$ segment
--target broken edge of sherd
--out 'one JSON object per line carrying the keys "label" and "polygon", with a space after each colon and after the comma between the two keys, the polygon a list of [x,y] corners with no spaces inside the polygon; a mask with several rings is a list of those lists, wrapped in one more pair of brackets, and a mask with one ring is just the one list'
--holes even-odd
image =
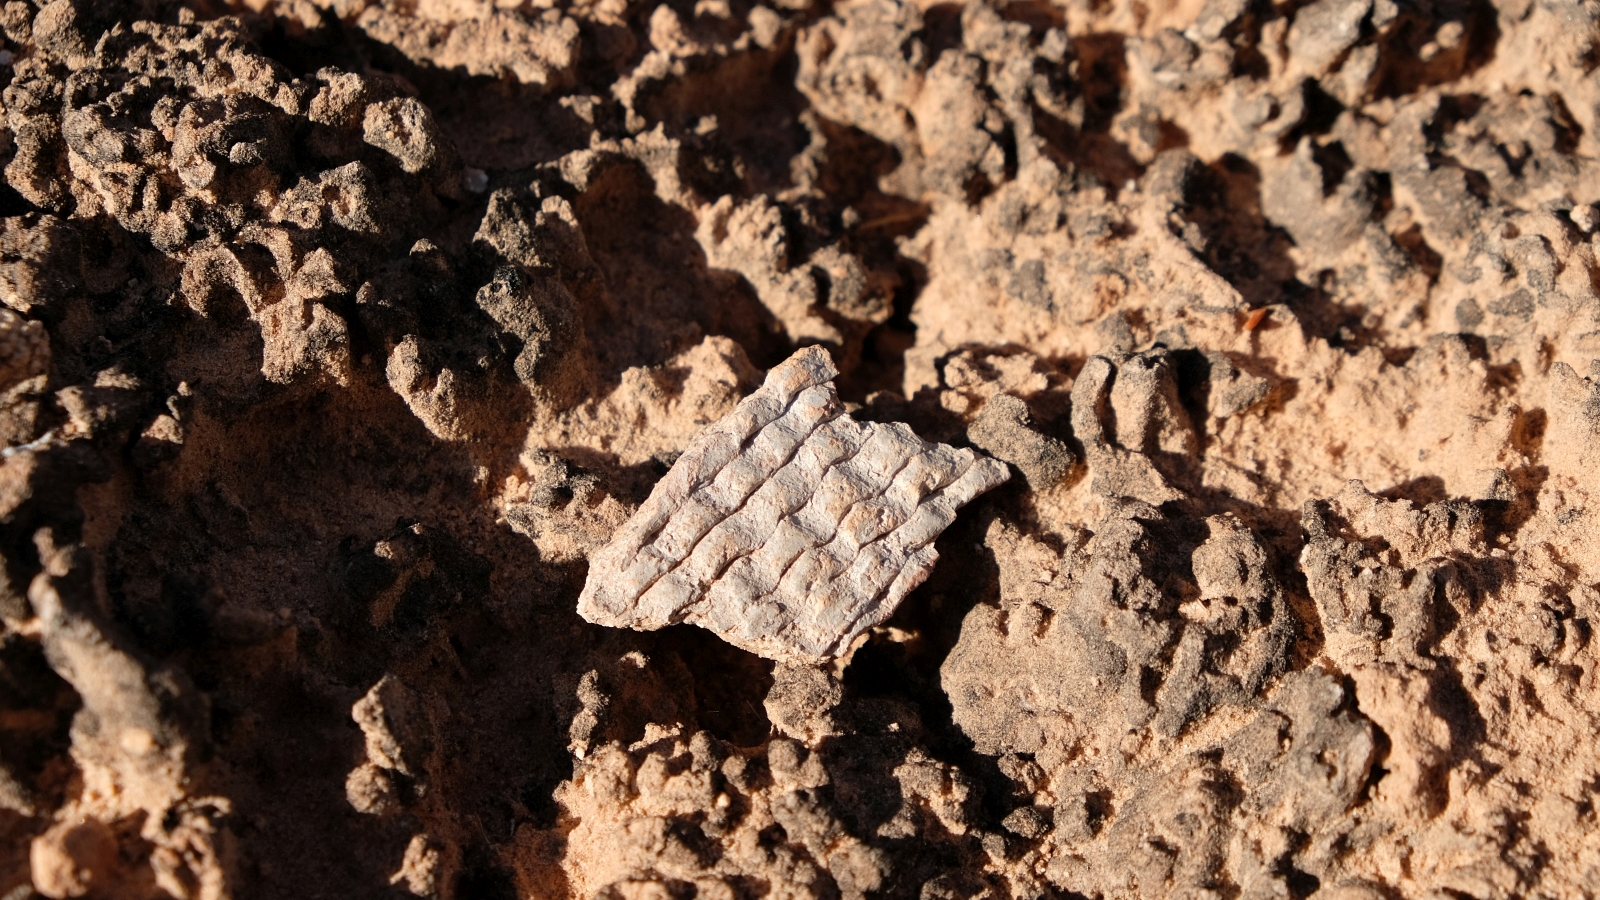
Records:
{"label": "broken edge of sherd", "polygon": [[[591,558],[589,574],[577,605],[580,616],[596,624],[650,631],[686,619],[711,586],[702,585],[698,597],[665,616],[639,602],[652,588],[663,566],[673,568],[685,561],[652,546],[677,515],[690,508],[687,499],[727,467],[741,460],[763,431],[786,414],[804,392],[825,387],[829,421],[845,415],[831,383],[839,373],[826,348],[813,346],[801,349],[769,372],[761,387],[740,401],[734,410],[699,433],[647,499],[604,548]],[[859,633],[889,617],[908,592],[927,578],[937,554],[931,550],[933,539],[953,522],[955,511],[981,494],[1009,480],[1010,472],[1004,462],[964,449],[957,455],[973,457],[972,464],[947,484],[899,498],[900,505],[920,510],[943,494],[941,523],[924,541],[929,552],[917,552],[892,579],[880,609],[862,609],[845,624],[844,633],[801,640],[781,637],[801,620],[785,619],[774,633],[757,636],[729,633],[697,620],[728,642],[769,658],[814,663],[842,653]],[[846,500],[852,509],[864,503],[890,503],[890,489],[903,465],[943,446],[917,436],[903,425],[856,423],[864,431],[898,427],[924,449],[910,454],[874,492]],[[735,509],[715,521],[703,523],[706,535],[740,513],[749,499],[779,472],[766,472]],[[738,551],[738,559],[761,552],[772,536],[748,535],[752,545]],[[815,437],[814,430],[800,437],[779,468],[785,468]],[[944,492],[958,482],[967,483],[952,496]],[[800,551],[802,556],[819,552],[821,545]],[[817,646],[830,644],[830,652],[818,655]],[[819,489],[831,466],[816,478]],[[890,534],[909,522],[910,518],[888,530]],[[779,513],[781,522],[796,510]]]}

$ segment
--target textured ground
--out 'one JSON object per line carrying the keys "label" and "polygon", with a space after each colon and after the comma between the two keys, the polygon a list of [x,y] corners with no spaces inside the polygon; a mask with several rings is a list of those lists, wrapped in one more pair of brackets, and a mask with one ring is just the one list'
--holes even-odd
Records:
{"label": "textured ground", "polygon": [[[1087,0],[945,3],[687,0],[194,0],[11,0],[0,7],[4,172],[0,216],[0,898],[752,898],[1574,898],[1600,893],[1600,12],[1568,0]],[[961,512],[929,581],[831,666],[773,665],[687,625],[646,634],[591,626],[575,614],[588,561],[689,444],[798,345],[830,348],[852,413],[1005,459],[1017,475]]]}

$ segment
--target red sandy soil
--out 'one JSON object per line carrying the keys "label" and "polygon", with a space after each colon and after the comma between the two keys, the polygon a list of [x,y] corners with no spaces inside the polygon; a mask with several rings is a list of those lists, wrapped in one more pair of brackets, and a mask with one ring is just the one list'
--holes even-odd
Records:
{"label": "red sandy soil", "polygon": [[[755,898],[1311,898],[1364,900],[1600,897],[1600,165],[1600,10],[1570,0],[1088,0],[945,3],[560,0],[10,1],[1,6],[4,170],[0,219],[0,897],[748,900]],[[774,665],[687,625],[644,634],[589,625],[574,612],[590,558],[689,443],[798,346],[831,349],[852,414],[999,456],[1017,475],[968,507],[939,541],[940,563],[893,617],[829,666]]]}

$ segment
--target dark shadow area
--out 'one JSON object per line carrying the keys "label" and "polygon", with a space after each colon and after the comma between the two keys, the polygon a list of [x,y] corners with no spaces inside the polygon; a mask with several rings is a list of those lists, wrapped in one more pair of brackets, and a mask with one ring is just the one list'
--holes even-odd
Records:
{"label": "dark shadow area", "polygon": [[[459,67],[447,69],[412,60],[394,47],[367,36],[358,28],[340,21],[331,7],[295,7],[296,16],[312,10],[320,17],[313,27],[293,16],[245,15],[243,21],[263,52],[302,79],[311,80],[324,66],[381,76],[397,76],[406,89],[416,91],[455,148],[470,152],[466,164],[490,170],[522,169],[588,146],[592,125],[579,119],[572,107],[552,100],[550,85],[521,83],[513,76],[474,75]],[[208,2],[199,4],[205,15],[239,15],[238,9],[214,7]]]}
{"label": "dark shadow area", "polygon": [[882,193],[878,188],[879,180],[893,171],[901,162],[898,152],[890,145],[855,127],[839,123],[819,115],[813,115],[814,126],[825,146],[825,154],[814,176],[814,185],[827,196],[836,216],[846,209],[855,209],[859,217],[850,229],[858,239],[883,236],[889,237],[911,233],[919,228],[930,210],[926,205],[909,199]]}
{"label": "dark shadow area", "polygon": [[[791,35],[769,49],[756,49],[706,61],[682,76],[649,83],[634,101],[634,108],[650,122],[664,123],[667,135],[683,140],[694,156],[703,159],[702,172],[691,173],[690,180],[703,196],[776,194],[792,185],[791,160],[805,149],[810,138],[800,116],[810,105],[794,84],[799,59],[793,52]],[[745,171],[735,172],[735,160]]]}
{"label": "dark shadow area", "polygon": [[69,779],[76,775],[75,767],[54,762],[65,761],[70,742],[69,729],[82,703],[77,693],[51,668],[41,645],[13,633],[0,638],[0,715],[5,723],[5,740],[0,742],[0,792],[7,812],[15,812],[18,805],[32,806],[41,812],[59,805],[65,798]]}
{"label": "dark shadow area", "polygon": [[424,103],[433,111],[441,130],[462,155],[464,164],[491,172],[492,186],[502,180],[518,184],[520,172],[589,146],[593,132],[620,131],[620,122],[613,122],[615,110],[605,105],[582,107],[553,100],[549,88],[536,84],[523,84],[515,80],[407,64],[393,69],[415,84]]}
{"label": "dark shadow area", "polygon": [[655,364],[697,342],[703,334],[724,334],[743,346],[757,368],[769,367],[788,355],[788,346],[780,327],[741,275],[710,269],[695,235],[697,224],[692,213],[664,202],[656,194],[653,180],[639,163],[619,157],[595,163],[583,188],[572,200],[589,254],[603,274],[611,304],[589,323],[594,330],[596,355],[608,380],[630,366]]}
{"label": "dark shadow area", "polygon": [[1443,256],[1429,244],[1419,224],[1414,224],[1406,229],[1391,236],[1396,245],[1405,251],[1414,266],[1425,274],[1430,284],[1436,284],[1443,270]]}
{"label": "dark shadow area", "polygon": [[1546,466],[1522,466],[1506,472],[1510,499],[1490,499],[1477,502],[1484,513],[1485,541],[1492,548],[1515,539],[1520,530],[1539,510],[1538,496],[1549,474]]}
{"label": "dark shadow area", "polygon": [[1001,17],[1007,21],[1024,24],[1037,33],[1041,33],[1051,28],[1062,28],[1067,25],[1068,13],[1063,7],[1045,0],[1014,0],[999,9]]}
{"label": "dark shadow area", "polygon": [[888,321],[874,328],[864,337],[859,365],[838,379],[837,384],[840,396],[847,402],[865,403],[872,394],[880,391],[898,394],[904,386],[905,353],[915,345],[916,327],[910,315],[916,300],[927,280],[926,268],[919,263],[896,254],[896,270],[899,277],[893,295],[893,313]]}
{"label": "dark shadow area", "polygon": [[1449,499],[1443,480],[1437,476],[1420,476],[1400,483],[1374,493],[1386,500],[1406,500],[1420,507],[1434,503],[1443,502]]}
{"label": "dark shadow area", "polygon": [[1111,122],[1122,109],[1127,80],[1125,36],[1119,33],[1094,33],[1077,37],[1073,43],[1077,59],[1077,87],[1082,105],[1081,121],[1067,121],[1035,106],[1033,112],[1035,127],[1053,151],[1062,159],[1103,186],[1113,200],[1126,183],[1141,176],[1145,168],[1129,152],[1125,145],[1110,135]]}
{"label": "dark shadow area", "polygon": [[[1499,12],[1489,0],[1453,0],[1453,2],[1431,4],[1427,7],[1402,8],[1398,21],[1388,27],[1380,56],[1380,71],[1373,77],[1377,86],[1374,93],[1378,99],[1402,97],[1468,76],[1494,61],[1500,37],[1498,24]],[[1438,37],[1448,29],[1459,29],[1454,45],[1445,48]]]}
{"label": "dark shadow area", "polygon": [[[1277,372],[1274,359],[1239,353],[1205,352],[1192,348],[1176,348],[1172,350],[1180,399],[1198,439],[1198,452],[1194,462],[1203,463],[1211,448],[1213,419],[1249,413],[1269,413],[1278,411],[1299,392],[1297,380],[1283,378]],[[1188,473],[1189,477],[1180,479],[1188,491],[1205,494],[1208,490]],[[1180,461],[1175,471],[1181,476],[1194,466]],[[1213,416],[1214,409],[1225,415]]]}
{"label": "dark shadow area", "polygon": [[[172,510],[163,500],[172,469],[159,469],[134,486],[133,505],[108,558],[107,588],[122,624],[193,675],[210,698],[213,749],[229,762],[223,792],[251,814],[226,820],[247,848],[239,862],[241,897],[407,896],[401,886],[374,892],[373,885],[387,885],[419,823],[409,809],[396,816],[363,815],[346,800],[346,779],[365,753],[351,707],[381,677],[392,674],[420,693],[447,698],[433,722],[446,764],[419,774],[426,784],[399,779],[399,798],[406,803],[442,802],[472,821],[481,837],[465,842],[462,880],[480,896],[504,896],[510,880],[484,847],[510,840],[519,820],[554,821],[552,791],[571,771],[551,700],[547,669],[559,662],[559,650],[541,643],[543,594],[560,584],[562,572],[540,567],[525,538],[487,520],[416,513],[460,508],[461,498],[476,496],[475,461],[462,449],[435,441],[391,390],[360,382],[347,392],[262,403],[241,417],[192,429],[182,452],[207,455],[212,481],[188,510]],[[510,607],[492,603],[494,572],[516,584]]]}
{"label": "dark shadow area", "polygon": [[925,267],[901,254],[898,241],[914,234],[925,225],[932,209],[928,204],[884,193],[878,189],[879,180],[900,165],[899,155],[891,146],[855,128],[814,115],[813,122],[826,143],[826,155],[814,182],[829,196],[830,217],[837,220],[844,235],[843,247],[858,255],[880,288],[891,295],[892,311],[888,320],[872,328],[862,339],[860,361],[837,381],[841,396],[848,401],[862,402],[875,391],[899,391],[904,381],[904,353],[914,345],[916,328],[910,314],[927,278]]}
{"label": "dark shadow area", "polygon": [[918,34],[927,49],[927,58],[930,62],[939,59],[944,52],[951,50],[961,50],[963,43],[962,15],[963,4],[951,2],[941,2],[929,5],[923,12],[923,27]]}
{"label": "dark shadow area", "polygon": [[[268,15],[248,15],[241,18],[260,50],[299,78],[311,78],[323,67],[336,67],[345,71],[361,71],[370,62],[370,54],[363,45],[364,39],[358,32],[346,27],[332,8],[307,5],[293,10],[299,16],[314,14],[318,18],[313,24],[298,18]],[[206,19],[227,15],[239,16],[239,9],[212,0],[190,0],[187,5]]]}
{"label": "dark shadow area", "polygon": [[[1520,451],[1533,458],[1537,458],[1541,451],[1548,426],[1548,416],[1543,409],[1534,408],[1522,411],[1517,418],[1512,436],[1513,444]],[[1542,483],[1544,475],[1542,469],[1536,467],[1529,479],[1537,478],[1537,482]],[[1512,475],[1514,480],[1519,469],[1513,471]]]}
{"label": "dark shadow area", "polygon": [[1307,78],[1301,84],[1305,109],[1299,124],[1285,133],[1279,142],[1284,152],[1292,152],[1303,138],[1324,135],[1331,131],[1338,118],[1345,110],[1345,106],[1336,98],[1323,89],[1317,81]]}
{"label": "dark shadow area", "polygon": [[473,843],[465,852],[461,870],[457,876],[455,887],[455,896],[477,900],[518,900],[519,895],[513,870],[501,862],[497,850],[484,843]]}
{"label": "dark shadow area", "polygon": [[564,505],[573,498],[572,489],[587,481],[591,485],[602,485],[605,493],[632,506],[640,505],[647,499],[657,482],[668,472],[675,457],[654,459],[633,465],[622,465],[615,454],[596,451],[586,447],[575,446],[550,449],[550,455],[565,462],[571,472],[560,479],[567,484],[551,485],[557,495],[550,498],[554,505]]}
{"label": "dark shadow area", "polygon": [[1193,163],[1186,167],[1181,178],[1178,214],[1197,227],[1199,247],[1190,246],[1201,260],[1237,290],[1248,307],[1257,308],[1279,301],[1284,285],[1296,280],[1296,264],[1288,253],[1293,244],[1286,231],[1266,221],[1261,204],[1261,173],[1253,163],[1231,152],[1210,165]]}
{"label": "dark shadow area", "polygon": [[17,191],[8,184],[0,183],[0,217],[20,216],[36,211],[35,207],[21,196]]}
{"label": "dark shadow area", "polygon": [[697,725],[734,747],[755,747],[766,741],[773,730],[763,703],[773,683],[773,663],[729,644],[705,629],[690,625],[676,625],[640,638],[648,653],[672,653],[682,660],[691,675]]}
{"label": "dark shadow area", "polygon": [[995,759],[975,752],[971,741],[953,722],[951,705],[941,685],[939,668],[959,638],[962,621],[975,604],[998,601],[998,573],[991,552],[981,544],[988,517],[969,513],[960,517],[937,541],[941,557],[927,581],[911,593],[885,625],[912,636],[902,643],[879,632],[857,651],[844,674],[845,710],[855,728],[826,747],[831,772],[835,761],[845,769],[838,788],[863,798],[882,797],[856,807],[867,815],[857,834],[871,834],[899,809],[899,787],[890,773],[908,748],[919,742],[938,759],[953,763],[975,778],[973,805],[980,827],[992,831],[1011,808],[1009,781],[1000,773]]}

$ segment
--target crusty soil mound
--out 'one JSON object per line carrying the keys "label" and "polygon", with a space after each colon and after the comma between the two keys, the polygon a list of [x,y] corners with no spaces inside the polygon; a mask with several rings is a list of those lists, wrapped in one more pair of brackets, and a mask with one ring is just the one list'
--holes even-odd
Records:
{"label": "crusty soil mound", "polygon": [[[1600,79],[1600,10],[1580,0],[974,0],[958,3],[562,0],[13,0],[0,6],[4,178],[0,197],[0,898],[255,898],[1209,898],[1595,897],[1600,882]],[[967,507],[939,540],[931,578],[831,664],[770,663],[686,624],[647,634],[587,624],[575,612],[589,564],[689,444],[798,347],[826,345],[851,414],[1003,459],[1014,477]]]}

